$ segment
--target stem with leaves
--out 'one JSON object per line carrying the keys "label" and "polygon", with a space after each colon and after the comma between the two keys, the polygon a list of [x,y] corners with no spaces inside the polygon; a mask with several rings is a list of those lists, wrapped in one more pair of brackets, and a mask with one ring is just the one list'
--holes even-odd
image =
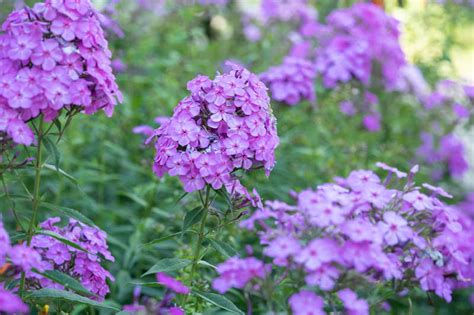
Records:
{"label": "stem with leaves", "polygon": [[[27,245],[29,246],[35,231],[35,228],[38,215],[38,211],[40,203],[40,185],[41,181],[42,157],[42,147],[43,141],[45,134],[43,131],[44,126],[44,122],[41,117],[37,131],[37,135],[38,141],[35,159],[34,163],[35,169],[34,188],[32,200],[32,215],[27,232]],[[21,275],[19,296],[23,296],[25,287],[25,274],[23,271]]]}
{"label": "stem with leaves", "polygon": [[192,283],[196,272],[197,271],[201,253],[202,245],[205,235],[204,231],[205,227],[206,220],[208,215],[210,204],[210,190],[211,190],[210,186],[206,186],[205,196],[203,198],[200,191],[200,199],[202,203],[203,211],[202,217],[200,223],[198,234],[198,238],[195,245],[192,264],[189,280],[189,283],[192,287]]}

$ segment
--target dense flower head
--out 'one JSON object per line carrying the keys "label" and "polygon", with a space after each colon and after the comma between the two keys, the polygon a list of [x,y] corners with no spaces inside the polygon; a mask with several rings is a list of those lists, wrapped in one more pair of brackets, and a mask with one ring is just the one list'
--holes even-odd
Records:
{"label": "dense flower head", "polygon": [[374,70],[376,65],[381,66],[381,75],[386,88],[393,89],[399,80],[400,70],[406,63],[404,54],[400,47],[399,38],[398,22],[377,6],[372,4],[359,3],[347,8],[335,10],[328,16],[326,25],[314,34],[320,42],[316,55],[316,67],[323,77],[325,86],[333,88],[340,83],[345,83],[355,78],[365,85],[370,85]]}
{"label": "dense flower head", "polygon": [[252,73],[238,65],[231,64],[231,72],[218,74],[214,80],[201,75],[188,82],[187,88],[191,95],[183,99],[175,109],[172,117],[154,132],[156,152],[154,171],[159,177],[167,173],[173,176],[178,176],[184,185],[185,191],[190,192],[203,189],[207,183],[214,189],[226,188],[229,193],[247,194],[245,189],[233,174],[237,169],[249,170],[262,166],[269,173],[275,164],[274,151],[279,142],[276,130],[276,121],[271,111],[270,102],[265,85]]}
{"label": "dense flower head", "polygon": [[288,56],[284,60],[282,64],[278,66],[272,67],[260,75],[261,80],[267,84],[271,92],[272,98],[278,101],[283,102],[289,105],[295,105],[304,99],[314,102],[316,98],[314,87],[314,82],[316,75],[314,64],[302,58]]}
{"label": "dense flower head", "polygon": [[[59,270],[66,273],[77,280],[87,289],[101,299],[110,291],[106,281],[109,280],[114,280],[113,276],[105,269],[100,265],[104,260],[115,261],[108,248],[106,241],[107,236],[105,232],[96,227],[89,226],[70,218],[68,224],[63,227],[57,226],[62,220],[57,217],[53,217],[41,223],[40,226],[44,230],[53,232],[70,241],[80,246],[84,251],[73,247],[62,242],[50,236],[38,234],[33,237],[31,245],[41,255],[43,268],[47,270]],[[51,288],[62,288],[60,285],[40,275],[31,273],[27,274],[30,285],[35,286]]]}
{"label": "dense flower head", "polygon": [[121,98],[110,64],[111,53],[100,25],[99,15],[88,0],[69,0],[61,1],[47,0],[43,3],[37,3],[33,8],[25,7],[11,13],[3,24],[0,40],[0,132],[9,136],[16,143],[30,145],[34,140],[32,132],[26,124],[30,120],[42,114],[49,121],[57,117],[62,109],[69,110],[74,107],[78,107],[88,115],[102,109],[110,116],[114,107]]}
{"label": "dense flower head", "polygon": [[[417,187],[413,177],[419,168],[415,167],[407,174],[395,168],[379,162],[377,166],[389,174],[384,180],[371,170],[353,170],[347,178],[337,178],[336,182],[319,185],[316,189],[306,189],[295,195],[296,206],[279,201],[269,201],[246,220],[241,222],[241,227],[256,232],[263,247],[263,256],[272,261],[274,271],[281,267],[295,277],[304,273],[305,289],[314,288],[324,291],[347,287],[343,275],[351,274],[362,281],[386,283],[390,288],[393,282],[417,286],[426,291],[432,291],[450,302],[453,289],[473,285],[474,249],[470,245],[474,238],[473,221],[469,216],[444,203],[440,198],[452,198],[449,194],[441,188],[426,183]],[[349,290],[343,289],[337,293],[349,314],[368,314],[368,303]],[[289,304],[294,308],[296,298],[291,297]],[[401,285],[399,293],[406,287]],[[268,273],[261,276],[268,277]]]}

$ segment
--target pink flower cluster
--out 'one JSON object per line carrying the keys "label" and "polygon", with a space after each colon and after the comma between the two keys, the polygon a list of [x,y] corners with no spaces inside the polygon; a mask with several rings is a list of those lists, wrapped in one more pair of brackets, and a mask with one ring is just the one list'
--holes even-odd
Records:
{"label": "pink flower cluster", "polygon": [[399,42],[399,35],[398,22],[374,4],[358,3],[349,8],[335,10],[327,17],[327,24],[319,28],[315,35],[320,42],[316,54],[316,67],[323,77],[325,86],[332,88],[341,83],[346,83],[355,78],[365,85],[369,85],[373,76],[374,65],[379,65],[381,69],[381,75],[386,88],[391,89],[395,87],[400,76],[400,71],[406,63],[405,57]]}
{"label": "pink flower cluster", "polygon": [[[241,222],[241,227],[256,232],[263,247],[263,256],[272,259],[273,270],[287,270],[281,277],[289,276],[288,281],[297,281],[299,275],[303,274],[306,287],[326,291],[347,287],[344,275],[350,273],[357,277],[361,284],[377,281],[392,288],[392,282],[396,283],[400,294],[409,286],[417,286],[426,291],[432,291],[449,302],[454,289],[472,285],[474,277],[474,249],[471,245],[474,240],[474,221],[456,209],[443,203],[438,197],[448,198],[452,197],[441,188],[426,184],[421,187],[416,186],[413,179],[418,167],[413,168],[408,174],[382,163],[376,164],[389,173],[383,181],[373,171],[363,170],[352,171],[347,178],[337,178],[335,183],[322,184],[315,189],[308,189],[294,195],[298,204],[292,205],[279,201],[270,201],[249,218]],[[259,278],[271,277],[269,273],[255,274],[242,267],[232,268],[241,259],[233,258],[222,265],[238,271],[226,278],[223,266],[218,269],[220,275],[214,288],[223,293],[231,287],[241,288],[246,284],[240,281],[249,277],[258,284]],[[344,290],[338,294],[350,314],[368,314],[368,303],[361,300],[352,292]],[[305,299],[314,293],[300,293],[288,300],[295,314],[305,314]],[[319,303],[313,308],[321,310]],[[262,272],[264,263],[259,261]]]}
{"label": "pink flower cluster", "polygon": [[[113,276],[105,269],[101,265],[103,259],[111,261],[115,260],[109,251],[106,241],[107,236],[105,232],[96,227],[91,227],[81,223],[73,219],[69,219],[69,223],[62,228],[57,225],[62,220],[56,216],[41,223],[40,227],[45,230],[53,232],[83,248],[86,252],[80,250],[72,247],[50,236],[38,234],[33,237],[31,245],[42,257],[42,267],[46,270],[58,270],[71,276],[79,281],[84,287],[97,296],[98,299],[103,299],[110,290],[107,284],[107,280],[114,280]],[[32,273],[27,273],[27,281],[34,286],[63,289],[62,286],[40,275]]]}
{"label": "pink flower cluster", "polygon": [[284,60],[282,64],[278,66],[272,67],[260,75],[261,80],[268,85],[271,92],[272,98],[278,101],[283,102],[289,105],[295,105],[304,99],[314,102],[316,98],[314,87],[316,74],[316,70],[314,64],[302,58],[288,56]]}
{"label": "pink flower cluster", "polygon": [[33,132],[27,127],[27,122],[42,114],[47,121],[55,119],[63,108],[69,110],[75,106],[80,107],[87,115],[102,109],[110,116],[115,106],[122,98],[110,66],[111,53],[107,47],[107,43],[100,25],[98,14],[93,8],[89,0],[47,0],[43,3],[38,3],[32,8],[26,7],[11,13],[3,25],[3,34],[0,34],[0,132],[8,135],[16,143],[30,145],[34,140]]}
{"label": "pink flower cluster", "polygon": [[232,70],[228,73],[220,74],[213,80],[201,75],[188,82],[187,88],[191,95],[183,99],[175,109],[173,116],[155,131],[156,143],[156,156],[154,162],[154,172],[160,177],[167,173],[173,176],[178,176],[184,185],[185,191],[190,192],[203,189],[208,183],[214,189],[226,188],[229,193],[248,194],[234,174],[237,169],[249,170],[262,166],[268,175],[275,163],[274,152],[279,142],[276,130],[276,121],[272,113],[266,87],[256,76],[241,66],[230,64]]}

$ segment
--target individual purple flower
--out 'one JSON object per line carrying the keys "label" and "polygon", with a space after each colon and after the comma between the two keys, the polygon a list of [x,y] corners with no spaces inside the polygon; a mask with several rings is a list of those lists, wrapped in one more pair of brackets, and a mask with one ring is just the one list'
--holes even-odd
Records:
{"label": "individual purple flower", "polygon": [[363,124],[366,129],[370,132],[377,132],[381,130],[381,118],[379,113],[369,113],[363,117]]}
{"label": "individual purple flower", "polygon": [[24,272],[28,272],[35,268],[41,271],[44,268],[40,267],[43,265],[42,258],[38,252],[33,248],[29,247],[25,244],[19,244],[21,245],[16,245],[11,248],[9,255],[13,265],[20,267]]}
{"label": "individual purple flower", "polygon": [[156,274],[157,281],[158,283],[175,292],[181,294],[188,294],[190,293],[190,289],[181,282],[171,277],[164,273],[161,272]]}
{"label": "individual purple flower", "polygon": [[289,304],[294,315],[324,315],[325,313],[323,309],[324,307],[324,303],[322,298],[318,296],[313,292],[309,291],[300,291],[300,292],[292,295],[288,301]]}
{"label": "individual purple flower", "polygon": [[291,57],[288,55],[280,66],[272,67],[260,75],[261,80],[269,86],[272,96],[275,100],[280,101],[292,106],[297,104],[304,99],[314,102],[316,98],[314,87],[316,74],[314,65],[310,62],[302,58]]}
{"label": "individual purple flower", "polygon": [[369,306],[367,301],[358,298],[356,294],[352,290],[348,289],[343,289],[337,293],[339,297],[342,301],[348,315],[369,315]]}
{"label": "individual purple flower", "polygon": [[29,309],[27,305],[22,301],[20,297],[9,291],[8,291],[0,286],[0,312],[8,314],[28,313]]}
{"label": "individual purple flower", "polygon": [[214,189],[225,187],[230,194],[249,195],[239,181],[233,174],[236,169],[248,170],[262,165],[268,175],[275,163],[274,152],[279,141],[276,131],[276,122],[272,114],[265,86],[256,76],[247,70],[232,63],[230,72],[218,75],[212,82],[208,77],[198,76],[187,84],[190,95],[183,99],[175,109],[173,116],[162,124],[154,133],[156,153],[153,169],[159,177],[167,173],[173,176],[178,176],[184,185],[185,191],[190,192],[202,189],[208,184]]}
{"label": "individual purple flower", "polygon": [[384,221],[379,222],[382,234],[385,241],[388,245],[395,245],[399,243],[403,243],[409,240],[412,236],[413,232],[409,226],[407,221],[402,217],[393,211],[389,211],[384,213],[383,217]]}
{"label": "individual purple flower", "polygon": [[382,169],[391,172],[389,173],[393,173],[399,178],[406,178],[407,176],[408,175],[404,172],[401,172],[401,171],[394,167],[392,167],[382,162],[378,162],[377,161],[376,166]]}
{"label": "individual purple flower", "polygon": [[344,114],[348,116],[354,116],[357,112],[356,108],[354,106],[353,102],[349,101],[350,100],[347,100],[340,102],[340,111]]}

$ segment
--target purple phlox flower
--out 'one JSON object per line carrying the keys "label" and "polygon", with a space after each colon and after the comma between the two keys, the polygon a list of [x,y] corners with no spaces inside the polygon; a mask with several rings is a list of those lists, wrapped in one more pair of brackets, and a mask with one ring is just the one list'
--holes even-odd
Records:
{"label": "purple phlox flower", "polygon": [[446,198],[452,199],[454,197],[443,189],[444,188],[434,186],[427,183],[423,183],[422,186],[427,189],[433,192],[434,194],[439,195]]}
{"label": "purple phlox flower", "polygon": [[188,294],[190,293],[190,289],[181,282],[172,277],[167,275],[166,273],[161,272],[156,274],[157,281],[158,283],[175,292],[181,294]]}
{"label": "purple phlox flower", "polygon": [[7,314],[28,313],[29,309],[27,305],[22,301],[22,299],[13,293],[9,291],[8,291],[0,286],[0,312],[4,312]]}
{"label": "purple phlox flower", "polygon": [[288,302],[294,315],[324,315],[325,313],[323,309],[324,307],[324,302],[322,298],[318,296],[313,292],[309,291],[300,291],[299,293],[295,293],[289,298]]}
{"label": "purple phlox flower", "polygon": [[403,178],[407,177],[407,173],[399,171],[397,168],[393,167],[381,162],[377,162],[376,165],[377,167],[387,171],[393,173],[399,178]]}
{"label": "purple phlox flower", "polygon": [[384,213],[383,217],[384,221],[379,221],[379,226],[382,232],[385,242],[389,245],[393,246],[399,243],[403,243],[407,241],[412,237],[413,233],[406,220],[402,217],[393,211],[389,211]]}
{"label": "purple phlox flower", "polygon": [[348,315],[369,315],[369,306],[367,301],[358,298],[356,294],[352,290],[348,289],[343,289],[337,293],[339,297],[342,301]]}

